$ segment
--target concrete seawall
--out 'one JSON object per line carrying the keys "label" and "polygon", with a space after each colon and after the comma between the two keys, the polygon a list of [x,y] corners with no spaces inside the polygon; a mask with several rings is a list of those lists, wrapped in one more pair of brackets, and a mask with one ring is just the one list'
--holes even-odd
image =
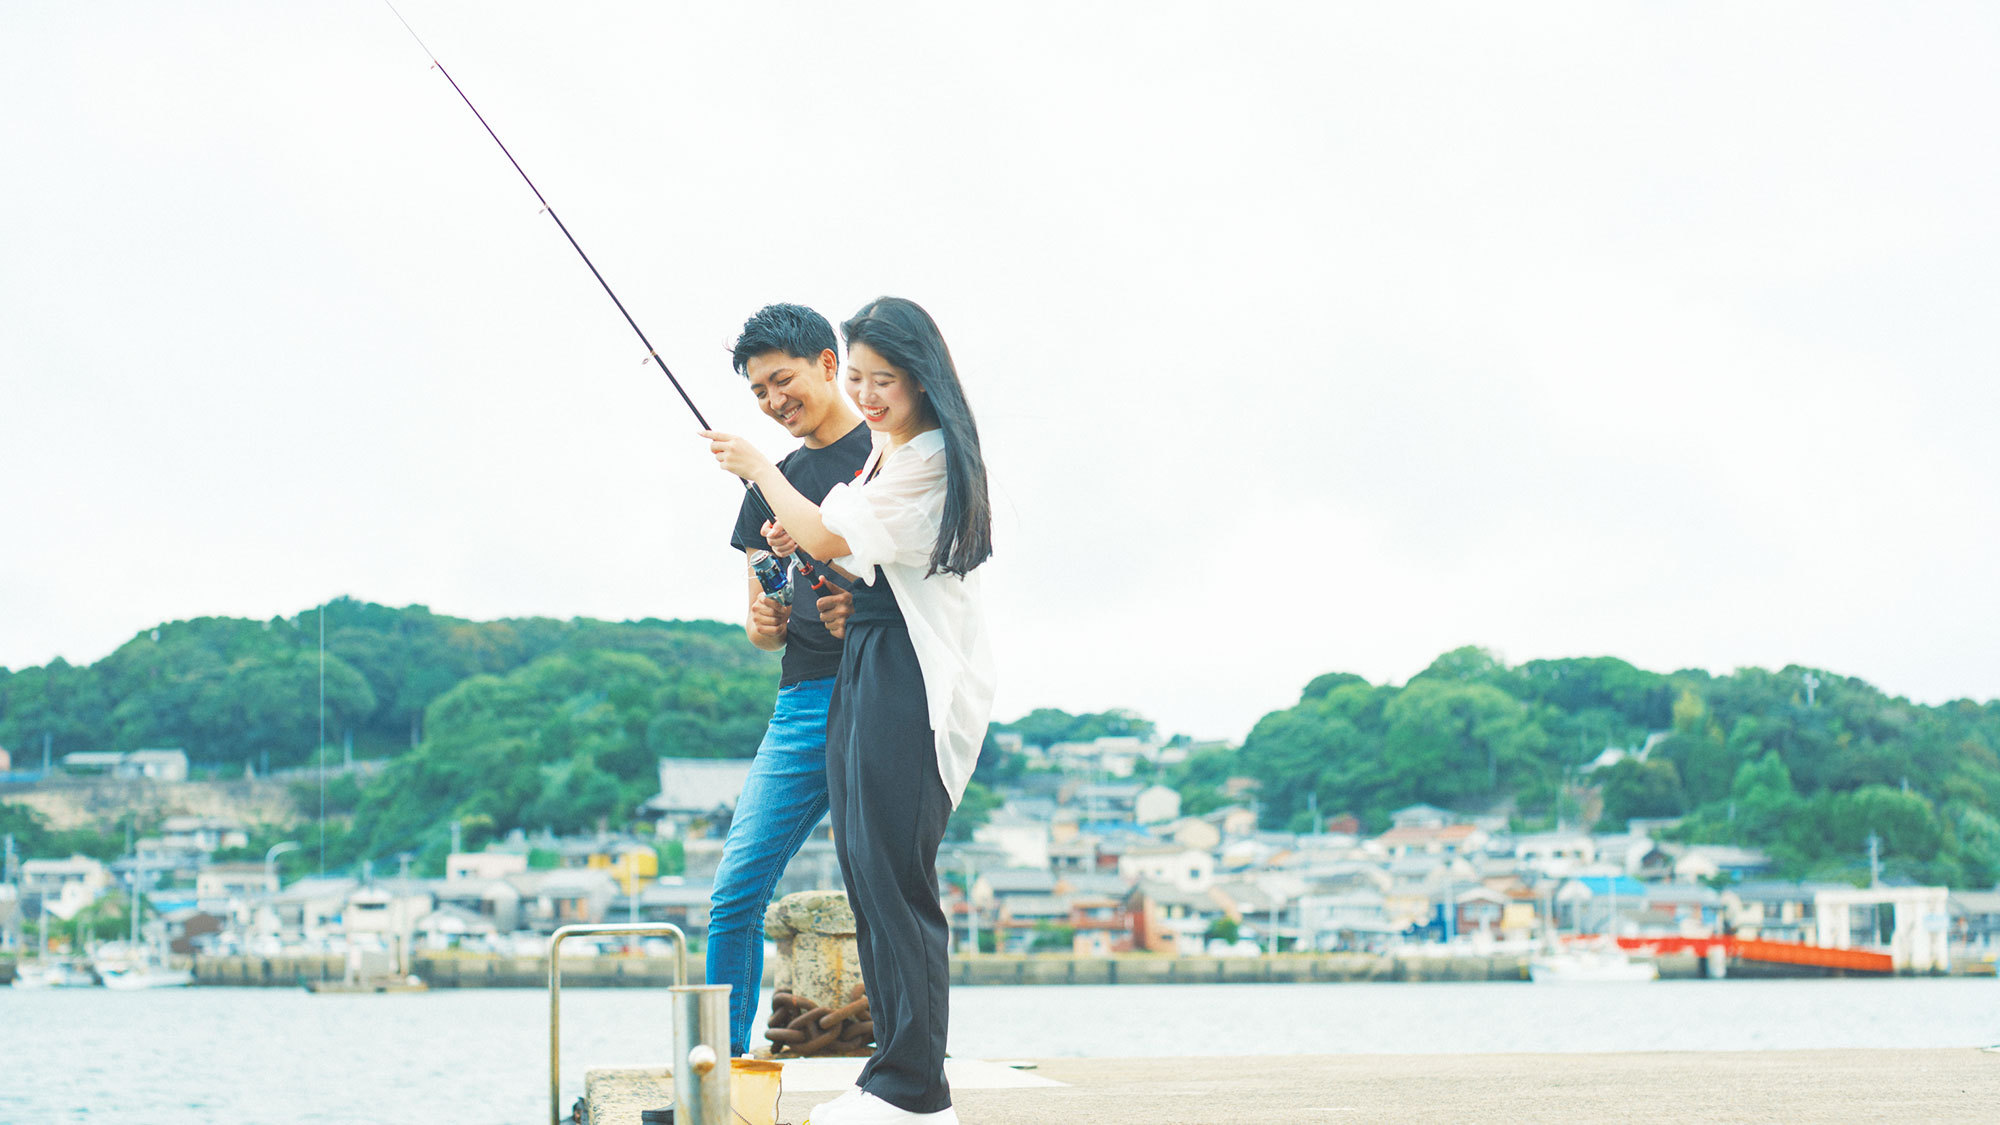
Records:
{"label": "concrete seawall", "polygon": [[[1239,957],[1134,955],[1079,957],[1063,954],[997,955],[952,958],[951,983],[968,986],[1039,985],[1527,981],[1527,959],[1522,956],[1405,957],[1385,954],[1339,953]],[[547,958],[452,952],[417,956],[413,970],[433,988],[545,988],[548,980]],[[297,987],[301,980],[341,978],[345,958],[329,954],[290,956],[204,956],[194,959],[195,983],[208,986]],[[671,958],[642,956],[564,957],[563,981],[568,988],[667,987],[673,983]],[[1691,979],[1704,975],[1700,960],[1681,953],[1658,959],[1663,979]],[[1731,962],[1729,977],[1821,976],[1821,971]],[[1991,962],[1954,962],[1953,975],[1993,975]],[[704,980],[704,956],[695,952],[688,957],[690,978]],[[12,976],[10,963],[0,958],[0,986]],[[769,987],[771,962],[764,983]]]}
{"label": "concrete seawall", "polygon": [[[1254,958],[1129,955],[1099,958],[1060,954],[988,955],[952,959],[951,980],[956,985],[1065,985],[1471,981],[1526,981],[1525,957],[1406,958],[1371,954],[1280,955]],[[416,957],[413,970],[433,988],[544,988],[548,980],[547,958],[455,953]],[[198,985],[252,987],[297,987],[302,979],[340,978],[345,960],[338,955],[199,957],[194,966]],[[672,984],[673,962],[668,957],[608,956],[564,957],[562,974],[565,987],[666,987]],[[691,979],[704,979],[704,960],[698,952],[688,958]],[[1682,975],[1695,976],[1693,959],[1688,957]]]}

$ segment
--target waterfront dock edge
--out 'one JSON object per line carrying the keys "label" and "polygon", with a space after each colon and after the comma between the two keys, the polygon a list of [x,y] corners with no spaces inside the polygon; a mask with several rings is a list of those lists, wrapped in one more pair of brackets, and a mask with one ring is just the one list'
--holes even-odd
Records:
{"label": "waterfront dock edge", "polygon": [[[1736,1052],[1676,1052],[1537,1055],[1342,1055],[1157,1058],[1075,1058],[1034,1060],[1034,1073],[1063,1085],[1026,1089],[955,1090],[954,1103],[964,1125],[1039,1122],[1090,1125],[1209,1125],[1217,1123],[1421,1122],[1672,1123],[1991,1122],[2000,1099],[2000,1054],[1958,1048]],[[826,1093],[788,1090],[781,1098],[779,1121],[799,1122]]]}

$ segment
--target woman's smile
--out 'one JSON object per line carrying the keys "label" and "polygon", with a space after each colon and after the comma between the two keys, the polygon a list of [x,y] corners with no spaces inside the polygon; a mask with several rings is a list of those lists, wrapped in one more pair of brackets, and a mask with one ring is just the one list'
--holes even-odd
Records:
{"label": "woman's smile", "polygon": [[893,445],[899,445],[917,434],[936,426],[925,409],[922,386],[906,372],[890,363],[866,343],[856,343],[850,346],[847,380],[849,393],[870,429],[888,434]]}

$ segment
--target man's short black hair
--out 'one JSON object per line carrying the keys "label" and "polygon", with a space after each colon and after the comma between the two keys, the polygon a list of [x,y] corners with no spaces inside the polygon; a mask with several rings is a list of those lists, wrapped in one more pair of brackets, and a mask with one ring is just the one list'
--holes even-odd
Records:
{"label": "man's short black hair", "polygon": [[738,374],[747,376],[747,362],[760,355],[776,352],[795,358],[816,360],[823,351],[833,350],[838,355],[835,335],[831,325],[822,315],[807,307],[786,303],[766,305],[746,321],[733,349],[733,365]]}

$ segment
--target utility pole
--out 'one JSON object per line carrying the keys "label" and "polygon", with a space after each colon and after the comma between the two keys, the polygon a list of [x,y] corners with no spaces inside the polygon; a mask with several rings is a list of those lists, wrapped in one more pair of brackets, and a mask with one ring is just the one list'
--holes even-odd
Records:
{"label": "utility pole", "polygon": [[[14,902],[19,903],[18,882],[15,866],[15,838],[11,832],[4,836],[4,861],[0,861],[0,882],[17,887]],[[11,947],[15,944],[14,935],[17,934],[21,925],[18,909],[4,930],[0,930],[0,947]]]}
{"label": "utility pole", "polygon": [[1872,829],[1867,839],[1869,849],[1870,869],[1871,873],[1870,888],[1880,886],[1880,838]]}
{"label": "utility pole", "polygon": [[319,638],[318,675],[318,732],[317,753],[319,792],[318,866],[321,878],[325,876],[325,824],[326,802],[325,755],[324,628],[325,602],[318,610]]}
{"label": "utility pole", "polygon": [[961,864],[965,879],[965,895],[967,910],[968,951],[972,956],[979,953],[977,910],[973,891],[975,876],[969,856],[961,852]]}
{"label": "utility pole", "polygon": [[[641,890],[641,881],[636,852],[627,851],[622,853],[620,862],[623,869],[625,887],[628,897],[629,921],[633,924],[640,922],[639,909]],[[635,936],[632,940],[632,947],[636,949],[638,940]]]}

